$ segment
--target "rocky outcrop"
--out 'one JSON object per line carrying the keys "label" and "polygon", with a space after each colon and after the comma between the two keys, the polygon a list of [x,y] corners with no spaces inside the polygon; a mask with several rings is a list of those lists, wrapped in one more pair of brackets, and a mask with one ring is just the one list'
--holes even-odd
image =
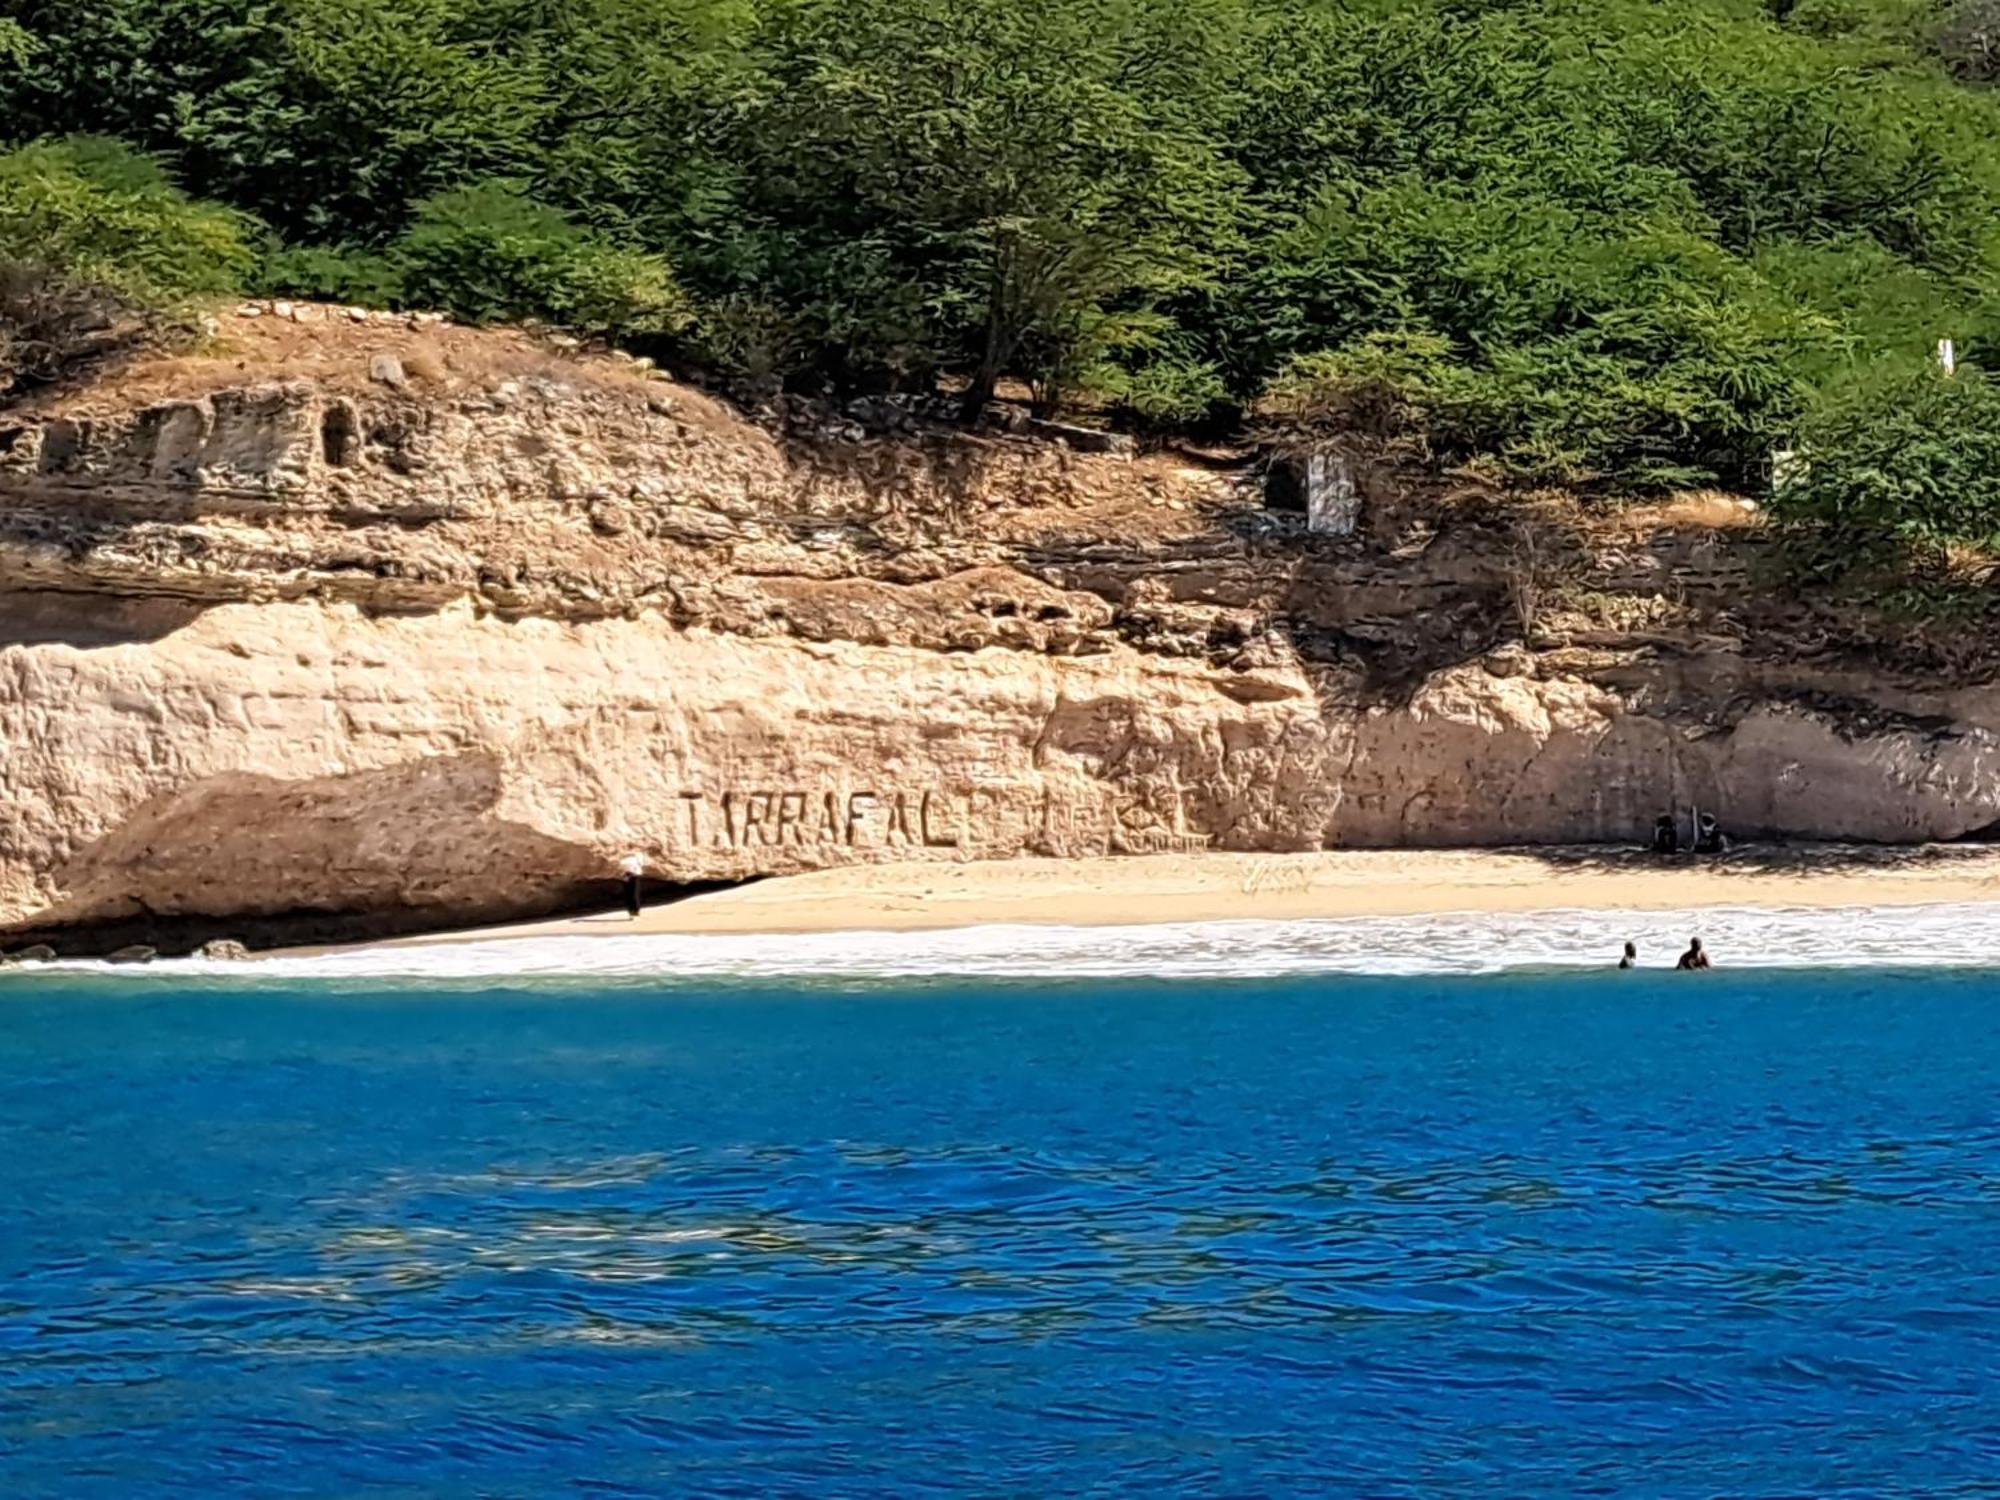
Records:
{"label": "rocky outcrop", "polygon": [[[1515,554],[1476,516],[1380,514],[1353,539],[1318,537],[1263,511],[1250,475],[1169,458],[1087,453],[1029,438],[810,430],[749,422],[700,393],[511,336],[442,328],[328,328],[307,357],[240,323],[213,357],[135,371],[121,383],[0,424],[0,922],[17,938],[62,929],[338,914],[356,921],[445,922],[528,914],[606,895],[631,851],[661,880],[694,884],[863,860],[1633,839],[1668,805],[1715,808],[1738,834],[1910,841],[1959,837],[2000,821],[2000,697],[1701,634],[1743,589],[1734,556],[1699,558],[1680,534],[1654,535],[1596,561],[1603,592],[1654,600],[1661,575],[1709,582],[1715,608],[1681,600],[1678,623],[1561,631],[1522,647]],[[389,356],[406,380],[369,378]]]}

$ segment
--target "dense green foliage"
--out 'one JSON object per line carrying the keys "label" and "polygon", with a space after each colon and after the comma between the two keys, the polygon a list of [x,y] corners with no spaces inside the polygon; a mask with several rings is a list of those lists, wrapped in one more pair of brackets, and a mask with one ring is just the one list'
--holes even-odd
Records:
{"label": "dense green foliage", "polygon": [[0,156],[0,255],[15,263],[41,264],[73,276],[139,294],[163,296],[226,291],[237,285],[253,264],[243,217],[213,205],[191,201],[171,183],[153,160],[113,141],[80,137],[32,145]]}
{"label": "dense green foliage", "polygon": [[2000,387],[1988,379],[1939,379],[1933,371],[1918,368],[1884,371],[1838,385],[1818,399],[1803,421],[1803,444],[1794,461],[1781,470],[1773,501],[1783,514],[1816,522],[1816,538],[1826,546],[1819,562],[1897,562],[1938,557],[1954,541],[2000,550]]}
{"label": "dense green foliage", "polygon": [[613,244],[574,225],[561,213],[530,200],[508,185],[489,183],[439,194],[418,204],[410,229],[397,241],[392,262],[403,294],[421,303],[448,306],[470,320],[491,322],[549,316],[582,330],[632,336],[671,333],[689,322],[685,299],[664,258]]}
{"label": "dense green foliage", "polygon": [[242,215],[188,199],[166,178],[155,161],[115,141],[80,137],[29,145],[0,156],[0,397],[85,370],[99,360],[143,344],[162,330],[182,298],[231,290],[254,265]]}
{"label": "dense green foliage", "polygon": [[[1344,420],[1364,409],[1442,464],[1477,460],[1526,477],[1634,491],[1709,481],[1762,490],[1775,449],[1810,449],[1809,478],[1780,497],[1787,515],[1982,541],[2000,534],[2000,499],[1981,481],[1996,401],[1982,371],[2000,330],[2000,96],[1979,84],[2000,69],[1994,0],[1024,0],[997,6],[926,0],[16,0],[0,30],[0,145],[10,145],[0,214],[76,214],[40,243],[95,272],[194,290],[193,265],[275,292],[442,305],[471,318],[543,316],[754,381],[842,391],[963,381],[972,408],[1004,377],[1024,381],[1044,408],[1087,397],[1154,428],[1259,410],[1286,421]],[[187,203],[158,176],[77,208],[25,207],[19,182],[100,147],[49,144],[85,131],[116,136],[226,213]],[[188,215],[186,264],[167,266],[127,216]],[[1946,335],[1964,362],[1949,385],[1925,361]],[[236,252],[251,217],[266,227],[254,267]],[[1929,438],[1882,447],[1857,429]]]}

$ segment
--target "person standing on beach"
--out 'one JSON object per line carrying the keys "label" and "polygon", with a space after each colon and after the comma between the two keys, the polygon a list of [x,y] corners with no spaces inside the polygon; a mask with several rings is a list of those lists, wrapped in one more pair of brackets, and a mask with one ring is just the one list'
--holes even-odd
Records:
{"label": "person standing on beach", "polygon": [[1621,970],[1627,970],[1635,968],[1637,954],[1636,945],[1628,940],[1624,945],[1624,952],[1617,967]]}
{"label": "person standing on beach", "polygon": [[629,918],[636,920],[641,913],[641,878],[644,868],[644,859],[639,853],[627,854],[623,862],[625,903]]}
{"label": "person standing on beach", "polygon": [[1680,958],[1676,966],[1678,970],[1706,970],[1712,966],[1699,937],[1691,938],[1690,947]]}

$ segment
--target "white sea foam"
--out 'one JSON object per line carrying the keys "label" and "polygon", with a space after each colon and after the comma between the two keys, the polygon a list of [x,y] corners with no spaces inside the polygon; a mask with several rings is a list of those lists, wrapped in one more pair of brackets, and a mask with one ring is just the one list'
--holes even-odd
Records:
{"label": "white sea foam", "polygon": [[269,980],[295,978],[500,980],[526,977],[911,979],[937,977],[1094,978],[1129,977],[1249,977],[1307,973],[1478,974],[1530,968],[1602,968],[1615,963],[1626,939],[1638,943],[1641,967],[1669,967],[1692,935],[1699,934],[1719,967],[2000,967],[2000,905],[1966,903],[1843,909],[1725,907],[1672,911],[1581,910],[1085,927],[997,925],[926,931],[857,931],[805,934],[548,937],[379,947],[245,964],[184,960],[112,971],[123,974],[212,974]]}

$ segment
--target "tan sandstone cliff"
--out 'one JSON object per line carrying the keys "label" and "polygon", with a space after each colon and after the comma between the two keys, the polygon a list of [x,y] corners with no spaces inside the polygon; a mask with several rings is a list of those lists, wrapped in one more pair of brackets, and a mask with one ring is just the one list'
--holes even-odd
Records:
{"label": "tan sandstone cliff", "polygon": [[1521,555],[1477,508],[1412,507],[1378,494],[1361,536],[1331,540],[1267,513],[1246,473],[1165,456],[1091,455],[1017,438],[762,424],[624,362],[434,323],[265,314],[226,318],[210,352],[129,370],[95,389],[0,416],[0,919],[10,937],[141,920],[166,931],[326,914],[356,929],[522,916],[604,896],[632,850],[663,880],[690,884],[865,860],[1634,839],[1669,805],[1714,808],[1738,834],[1906,841],[1958,838],[2000,821],[2000,692],[1877,670],[1851,652],[1767,652],[1730,614],[1751,586],[1738,546],[1710,528],[1638,521],[1568,566],[1563,604],[1524,650]]}

